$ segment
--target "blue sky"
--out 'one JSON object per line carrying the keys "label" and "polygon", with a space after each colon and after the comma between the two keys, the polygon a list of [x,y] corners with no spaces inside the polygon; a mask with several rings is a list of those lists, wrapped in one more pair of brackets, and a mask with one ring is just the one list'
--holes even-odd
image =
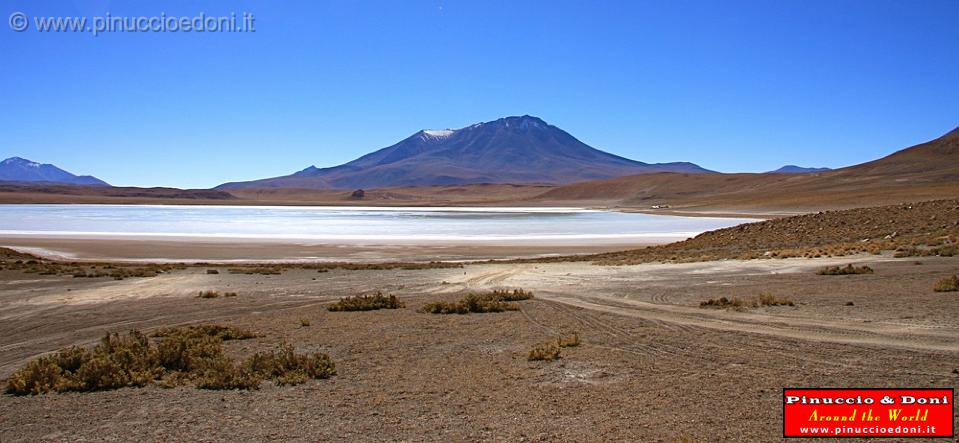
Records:
{"label": "blue sky", "polygon": [[290,173],[310,165],[332,166],[394,143],[422,128],[456,128],[509,115],[535,114],[599,149],[645,162],[690,161],[722,172],[769,170],[785,164],[835,167],[866,161],[941,135],[959,125],[959,1],[796,1],[440,1],[140,1],[5,1],[1,12],[5,19],[15,11],[34,16],[136,16],[253,13],[255,33],[67,33],[13,32],[7,23],[0,24],[0,157],[21,156],[101,178],[116,185],[200,187]]}

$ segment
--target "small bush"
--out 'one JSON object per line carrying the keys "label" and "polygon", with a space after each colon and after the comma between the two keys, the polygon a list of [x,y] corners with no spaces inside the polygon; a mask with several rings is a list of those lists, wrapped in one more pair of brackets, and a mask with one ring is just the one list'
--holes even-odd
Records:
{"label": "small bush", "polygon": [[219,271],[215,269],[208,269],[207,271],[206,269],[206,274],[213,275],[219,274]]}
{"label": "small bush", "polygon": [[214,324],[206,324],[204,325],[194,325],[166,328],[160,330],[154,333],[153,336],[163,338],[181,335],[190,336],[207,336],[216,338],[223,341],[234,340],[241,340],[255,338],[261,336],[254,332],[232,326],[226,326]]}
{"label": "small bush", "polygon": [[75,373],[83,363],[89,359],[88,351],[81,348],[68,348],[55,354],[41,357],[28,363],[10,376],[7,381],[6,393],[18,395],[32,395],[50,392],[60,392],[69,390],[74,384],[64,375]]}
{"label": "small bush", "polygon": [[578,347],[581,343],[580,339],[577,333],[572,334],[560,337],[540,344],[531,349],[528,355],[528,361],[551,361],[560,358],[561,348]]}
{"label": "small bush", "polygon": [[308,355],[296,354],[290,345],[281,345],[275,352],[258,352],[242,363],[237,363],[223,352],[222,341],[256,337],[254,333],[233,327],[216,325],[202,325],[163,329],[153,335],[161,340],[154,345],[145,334],[131,330],[126,336],[108,334],[92,349],[73,347],[33,360],[12,374],[7,381],[6,393],[18,395],[28,395],[55,392],[104,390],[157,383],[164,387],[179,386],[191,380],[201,389],[257,389],[261,380],[269,379],[279,384],[296,384],[311,379],[328,378],[336,374],[334,362],[325,354],[317,353]]}
{"label": "small bush", "polygon": [[533,298],[533,292],[521,289],[516,289],[512,290],[495,290],[489,294],[490,298],[506,302],[519,301],[531,299]]}
{"label": "small bush", "polygon": [[580,339],[577,333],[572,334],[567,336],[560,337],[557,341],[557,345],[562,348],[579,346],[581,343]]}
{"label": "small bush", "polygon": [[544,343],[540,344],[531,349],[528,355],[528,361],[552,361],[560,358],[560,346],[554,341]]}
{"label": "small bush", "polygon": [[955,275],[941,279],[937,282],[933,288],[935,292],[952,292],[959,291],[959,276]]}
{"label": "small bush", "polygon": [[225,297],[236,297],[237,295],[237,293],[235,292],[227,292],[222,295]]}
{"label": "small bush", "polygon": [[795,306],[794,302],[787,298],[779,298],[772,295],[763,293],[759,295],[758,300],[760,306]]}
{"label": "small bush", "polygon": [[257,374],[251,372],[244,367],[239,366],[229,358],[223,357],[218,357],[210,361],[200,372],[195,381],[196,387],[200,389],[217,390],[234,390],[238,389],[249,390],[258,389],[262,378]]}
{"label": "small bush", "polygon": [[157,365],[169,371],[191,374],[201,374],[209,370],[209,368],[218,365],[218,361],[225,358],[221,345],[222,341],[218,337],[199,334],[179,333],[168,336],[158,343],[156,354]]}
{"label": "small bush", "polygon": [[216,291],[208,290],[210,291],[200,291],[197,296],[197,298],[201,298],[205,299],[216,298],[220,297],[220,293]]}
{"label": "small bush", "polygon": [[271,352],[259,352],[250,357],[243,365],[243,371],[257,375],[261,377],[273,380],[278,384],[283,385],[299,384],[311,379],[325,379],[337,374],[335,364],[329,356],[323,353],[303,354],[296,354],[290,344],[281,344],[277,349]]}
{"label": "small bush", "polygon": [[379,292],[374,295],[366,296],[355,296],[342,298],[337,302],[327,307],[329,311],[366,311],[384,309],[397,309],[405,306],[398,298],[393,295],[386,296]]}
{"label": "small bush", "polygon": [[469,294],[460,300],[455,302],[436,302],[425,305],[422,309],[424,312],[436,314],[458,314],[481,313],[490,313],[510,311],[514,311],[520,309],[516,305],[500,301],[487,297],[475,294]]}
{"label": "small bush", "polygon": [[311,326],[311,322],[309,320],[305,319],[300,319],[300,326],[303,327],[307,327]]}
{"label": "small bush", "polygon": [[257,274],[262,275],[281,275],[284,269],[283,267],[277,266],[272,267],[253,267],[231,268],[227,271],[232,274],[238,274],[253,275]]}
{"label": "small bush", "polygon": [[732,309],[741,310],[753,307],[758,307],[758,303],[754,301],[749,301],[736,297],[729,299],[726,297],[722,297],[718,299],[711,299],[700,303],[700,308],[709,308]]}
{"label": "small bush", "polygon": [[520,310],[517,305],[508,302],[526,300],[533,298],[532,292],[517,289],[511,291],[499,290],[484,294],[468,294],[463,298],[454,302],[435,302],[427,304],[422,308],[423,312],[438,314],[458,314],[503,312]]}
{"label": "small bush", "polygon": [[934,255],[946,257],[951,257],[959,255],[959,245],[946,245],[944,246],[936,247],[929,251],[930,255]]}
{"label": "small bush", "polygon": [[821,269],[815,273],[818,275],[843,275],[866,274],[871,274],[875,271],[867,265],[859,266],[854,266],[849,263],[846,267],[835,266],[831,266]]}
{"label": "small bush", "polygon": [[739,311],[743,311],[750,308],[756,308],[762,306],[795,306],[794,302],[787,298],[782,298],[776,297],[770,294],[762,293],[754,300],[735,297],[731,299],[724,297],[717,299],[711,299],[700,303],[701,308],[731,309]]}
{"label": "small bush", "polygon": [[126,337],[116,334],[108,334],[92,350],[76,347],[67,348],[51,355],[41,357],[29,363],[8,378],[6,392],[15,395],[32,395],[50,392],[91,391],[115,389],[127,386],[142,386],[162,376],[164,372],[163,368],[157,365],[156,349],[150,346],[148,338],[138,331],[130,331]]}

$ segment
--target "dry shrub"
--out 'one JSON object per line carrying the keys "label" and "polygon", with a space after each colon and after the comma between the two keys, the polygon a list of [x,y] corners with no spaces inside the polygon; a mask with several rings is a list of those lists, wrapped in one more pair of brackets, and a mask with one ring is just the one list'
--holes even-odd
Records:
{"label": "dry shrub", "polygon": [[517,305],[497,300],[486,296],[474,294],[468,294],[463,299],[453,302],[434,302],[426,305],[421,309],[425,312],[435,314],[458,314],[481,313],[490,313],[510,311],[514,311],[519,309]]}
{"label": "dry shrub", "polygon": [[164,372],[163,368],[158,366],[156,348],[151,346],[148,337],[138,331],[130,331],[126,337],[116,334],[108,334],[92,350],[76,347],[67,348],[51,355],[41,357],[28,363],[8,378],[6,392],[17,395],[40,394],[50,392],[91,391],[115,389],[127,386],[142,386],[161,377]]}
{"label": "dry shrub", "polygon": [[563,336],[557,339],[557,345],[562,348],[579,346],[581,343],[578,333],[572,333],[571,335]]}
{"label": "dry shrub", "polygon": [[959,245],[949,245],[933,248],[930,252],[931,254],[941,256],[947,257],[951,257],[959,255]]}
{"label": "dry shrub", "polygon": [[175,336],[210,336],[224,341],[231,340],[241,340],[255,338],[261,336],[254,332],[244,329],[232,326],[228,326],[213,324],[205,324],[203,325],[192,325],[167,328],[162,329],[154,333],[153,336],[167,338]]}
{"label": "dry shrub", "polygon": [[213,275],[219,274],[219,271],[215,269],[208,269],[207,271],[206,269],[206,274]]}
{"label": "dry shrub", "polygon": [[951,257],[959,254],[959,245],[947,243],[953,241],[950,239],[946,239],[946,244],[933,246],[929,245],[924,248],[913,246],[904,246],[897,249],[893,257],[901,258],[904,257],[927,256],[936,256]]}
{"label": "dry shrub", "polygon": [[519,310],[518,305],[509,302],[527,300],[533,298],[532,292],[521,289],[516,289],[511,291],[499,290],[484,294],[469,293],[463,298],[454,302],[435,302],[427,304],[422,308],[423,312],[438,314],[458,314],[502,312]]}
{"label": "dry shrub", "polygon": [[893,255],[896,258],[914,257],[923,255],[921,251],[915,247],[911,246],[902,246],[897,248]]}
{"label": "dry shrub", "polygon": [[339,301],[328,306],[328,310],[336,312],[341,311],[366,311],[384,309],[397,309],[405,306],[398,298],[393,295],[386,296],[379,292],[375,294],[367,296],[356,296],[341,298]]}
{"label": "dry shrub", "polygon": [[959,276],[955,275],[938,280],[933,289],[936,292],[952,292],[959,291]]}
{"label": "dry shrub", "polygon": [[821,269],[816,272],[817,275],[844,275],[867,274],[871,274],[875,271],[867,265],[859,266],[855,266],[849,263],[846,267],[835,266],[831,266]]}
{"label": "dry shrub", "polygon": [[726,297],[721,297],[718,299],[711,299],[700,303],[700,308],[711,308],[728,309],[743,310],[747,308],[751,308],[758,307],[758,303],[754,301],[749,301],[736,297],[729,299]]}
{"label": "dry shrub", "polygon": [[795,306],[794,302],[787,298],[782,298],[776,297],[770,294],[763,293],[758,296],[758,302],[760,306]]}
{"label": "dry shrub", "polygon": [[114,389],[131,386],[142,386],[155,382],[164,387],[178,386],[192,380],[197,387],[203,389],[257,389],[261,380],[268,379],[280,384],[295,384],[311,379],[328,378],[336,373],[334,364],[327,354],[318,353],[307,355],[296,354],[290,345],[281,345],[276,351],[256,353],[241,364],[225,355],[222,346],[224,340],[254,338],[254,333],[233,327],[216,325],[203,325],[163,329],[153,335],[161,340],[155,345],[140,331],[130,331],[126,336],[108,334],[91,350],[74,346],[32,361],[8,377],[6,392],[17,395],[40,394],[50,392],[87,391]]}
{"label": "dry shrub", "polygon": [[281,344],[276,350],[269,352],[259,352],[250,357],[243,365],[243,371],[271,380],[280,385],[288,385],[299,384],[311,379],[325,379],[337,374],[335,364],[329,356],[323,353],[303,354],[297,354],[290,344]]}
{"label": "dry shrub", "polygon": [[221,294],[217,291],[207,290],[209,291],[199,291],[197,298],[209,299],[212,298],[218,298]]}
{"label": "dry shrub", "polygon": [[560,358],[560,347],[556,341],[550,341],[538,345],[531,349],[528,355],[528,361],[552,361]]}
{"label": "dry shrub", "polygon": [[14,251],[3,247],[0,251],[0,270],[17,270],[27,273],[33,273],[41,275],[65,275],[77,278],[96,278],[107,277],[121,280],[134,277],[153,277],[163,273],[186,268],[185,264],[123,264],[67,262],[48,260],[31,255]]}
{"label": "dry shrub", "polygon": [[198,373],[195,378],[195,384],[198,389],[221,390],[227,390],[240,389],[249,390],[258,389],[262,379],[259,375],[249,371],[244,366],[236,364],[233,360],[225,356],[221,355],[214,358],[209,359],[204,366],[197,371]]}
{"label": "dry shrub", "polygon": [[551,361],[560,358],[561,348],[578,347],[581,343],[578,333],[572,333],[572,334],[560,337],[537,345],[528,353],[528,361]]}
{"label": "dry shrub", "polygon": [[218,360],[225,358],[221,345],[222,340],[215,336],[186,333],[179,333],[168,336],[157,345],[157,364],[169,371],[177,371],[187,373],[201,372],[206,370]]}
{"label": "dry shrub", "polygon": [[488,296],[499,301],[509,302],[526,300],[534,298],[532,291],[527,291],[523,289],[515,289],[511,290],[494,290]]}
{"label": "dry shrub", "polygon": [[284,268],[281,266],[273,266],[269,267],[263,266],[257,267],[245,267],[231,268],[227,271],[232,274],[241,274],[252,275],[256,274],[261,275],[281,275]]}
{"label": "dry shrub", "polygon": [[796,306],[793,301],[785,297],[781,298],[766,293],[762,293],[754,300],[735,297],[731,299],[724,297],[717,299],[711,299],[700,303],[700,308],[733,309],[731,310],[742,311],[752,308],[757,308],[761,306]]}
{"label": "dry shrub", "polygon": [[318,272],[325,272],[332,269],[350,270],[354,271],[359,270],[391,270],[395,269],[408,270],[440,269],[463,268],[463,263],[443,262],[431,261],[424,263],[397,262],[383,263],[328,263],[301,265],[301,269],[317,269]]}

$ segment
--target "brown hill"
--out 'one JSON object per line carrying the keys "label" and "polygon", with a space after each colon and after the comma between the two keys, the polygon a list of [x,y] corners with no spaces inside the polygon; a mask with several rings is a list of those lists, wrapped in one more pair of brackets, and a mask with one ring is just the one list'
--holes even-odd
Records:
{"label": "brown hill", "polygon": [[901,150],[883,158],[869,162],[835,171],[839,177],[857,177],[877,175],[901,177],[908,176],[912,179],[929,181],[938,180],[956,180],[959,176],[959,127],[935,140]]}
{"label": "brown hill", "polygon": [[655,205],[669,205],[671,210],[747,209],[765,211],[788,209],[809,210],[849,208],[953,197],[959,194],[959,128],[937,139],[899,151],[883,158],[858,165],[831,171],[803,174],[684,174],[666,173],[621,177],[612,179],[577,183],[556,188],[538,196],[536,200],[555,204],[585,202],[590,204],[645,208]]}
{"label": "brown hill", "polygon": [[752,223],[706,232],[685,241],[626,251],[569,257],[551,257],[531,261],[589,261],[615,265],[654,262],[688,262],[727,259],[741,259],[838,256],[860,253],[876,253],[895,250],[898,257],[931,255],[950,256],[959,254],[959,200],[951,199],[916,203],[813,213]]}
{"label": "brown hill", "polygon": [[159,203],[210,202],[233,201],[237,198],[229,193],[223,191],[199,189],[156,188],[85,186],[53,184],[45,183],[41,184],[15,183],[0,183],[0,203],[141,203]]}

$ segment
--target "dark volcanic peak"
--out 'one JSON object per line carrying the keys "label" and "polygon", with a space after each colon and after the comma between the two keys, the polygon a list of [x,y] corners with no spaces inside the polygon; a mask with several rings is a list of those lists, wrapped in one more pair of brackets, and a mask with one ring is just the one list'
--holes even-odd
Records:
{"label": "dark volcanic peak", "polygon": [[91,176],[78,176],[63,170],[51,164],[42,164],[19,157],[12,157],[0,162],[0,181],[19,182],[41,182],[65,184],[100,186],[110,186],[105,182]]}
{"label": "dark volcanic peak", "polygon": [[475,124],[459,129],[428,129],[419,131],[394,145],[368,154],[346,164],[329,168],[307,168],[292,175],[270,179],[220,185],[224,189],[269,187],[336,188],[369,188],[487,183],[543,183],[560,184],[653,172],[710,172],[690,163],[649,164],[624,158],[592,148],[566,132],[536,117],[524,115]]}
{"label": "dark volcanic peak", "polygon": [[491,122],[478,124],[472,126],[477,126],[483,124],[489,124],[501,126],[508,128],[512,127],[520,129],[527,129],[531,128],[536,129],[545,129],[552,126],[541,119],[537,117],[526,115],[518,116],[505,117]]}

